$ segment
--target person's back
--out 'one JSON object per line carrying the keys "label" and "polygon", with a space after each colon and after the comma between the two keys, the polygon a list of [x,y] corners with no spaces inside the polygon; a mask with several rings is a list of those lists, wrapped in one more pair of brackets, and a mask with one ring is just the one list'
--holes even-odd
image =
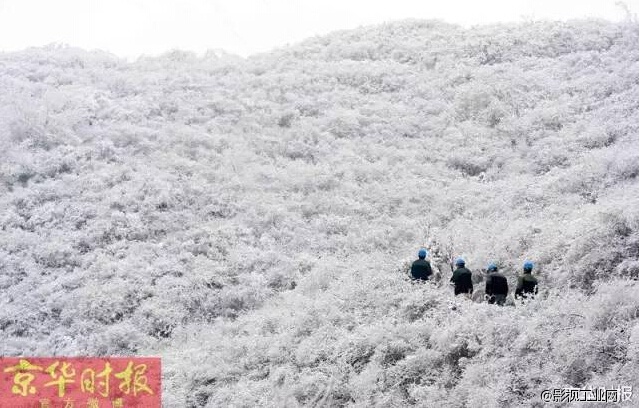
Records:
{"label": "person's back", "polygon": [[518,277],[518,281],[515,293],[515,297],[518,298],[524,297],[529,295],[532,296],[537,294],[538,290],[538,282],[536,278],[532,275],[533,263],[529,261],[524,262],[523,274]]}
{"label": "person's back", "polygon": [[508,285],[506,277],[503,274],[499,273],[496,265],[491,263],[486,270],[489,272],[486,282],[486,294],[488,297],[488,303],[494,304],[503,305],[508,294]]}
{"label": "person's back", "polygon": [[432,274],[432,269],[430,263],[425,259],[427,255],[427,251],[423,248],[419,250],[418,257],[420,258],[413,262],[411,269],[411,275],[413,279],[418,280],[427,280]]}
{"label": "person's back", "polygon": [[462,258],[458,258],[456,262],[457,269],[453,273],[451,280],[454,284],[454,290],[455,296],[463,293],[468,294],[472,294],[473,290],[472,277],[472,273],[469,269],[465,268],[465,263]]}

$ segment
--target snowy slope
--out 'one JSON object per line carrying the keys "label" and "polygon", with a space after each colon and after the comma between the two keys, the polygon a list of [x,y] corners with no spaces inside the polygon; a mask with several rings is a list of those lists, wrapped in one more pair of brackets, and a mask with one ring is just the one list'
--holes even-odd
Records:
{"label": "snowy slope", "polygon": [[[5,355],[158,354],[163,356],[166,406],[338,406],[514,406],[538,404],[541,390],[569,386],[635,385],[638,381],[638,250],[639,244],[638,23],[587,21],[478,27],[468,30],[438,22],[410,21],[336,33],[247,59],[213,53],[201,58],[178,51],[128,64],[104,53],[52,47],[0,55],[0,269],[2,346]],[[533,259],[542,288],[542,297],[528,305],[500,308],[453,298],[447,285],[415,286],[406,281],[402,269],[423,243],[432,248],[435,266],[448,278],[447,257],[461,254],[478,274],[490,260],[499,263],[513,289],[522,260]]]}

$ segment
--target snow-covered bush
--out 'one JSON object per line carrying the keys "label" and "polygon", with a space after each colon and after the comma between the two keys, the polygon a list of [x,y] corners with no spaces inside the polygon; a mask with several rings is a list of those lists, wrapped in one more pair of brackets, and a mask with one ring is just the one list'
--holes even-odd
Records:
{"label": "snow-covered bush", "polygon": [[[333,34],[246,59],[213,52],[201,58],[181,51],[128,63],[109,55],[56,46],[0,55],[0,287],[4,294],[0,310],[3,352],[8,355],[162,354],[166,406],[539,406],[541,390],[571,386],[637,385],[639,237],[638,26],[631,22],[575,21],[463,28],[432,21],[406,21]],[[493,260],[507,276],[512,293],[524,259],[535,261],[541,297],[502,308],[454,297],[446,284],[453,256],[463,256],[474,273],[478,301],[486,264]],[[407,265],[424,244],[441,279],[434,284],[414,285],[407,281]]]}

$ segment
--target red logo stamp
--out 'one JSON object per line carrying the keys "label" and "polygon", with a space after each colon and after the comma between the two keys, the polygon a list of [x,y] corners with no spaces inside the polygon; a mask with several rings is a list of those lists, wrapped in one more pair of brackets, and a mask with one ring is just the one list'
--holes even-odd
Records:
{"label": "red logo stamp", "polygon": [[0,357],[0,408],[161,408],[161,358],[115,357],[94,358],[84,357],[54,357],[50,358],[8,357]]}

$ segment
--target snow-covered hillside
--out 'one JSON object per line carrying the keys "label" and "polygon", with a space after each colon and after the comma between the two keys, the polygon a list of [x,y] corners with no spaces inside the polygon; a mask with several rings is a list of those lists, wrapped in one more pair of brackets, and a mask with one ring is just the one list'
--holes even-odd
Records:
{"label": "snow-covered hillside", "polygon": [[[336,33],[248,59],[214,53],[200,57],[178,51],[129,63],[103,53],[53,47],[0,55],[0,338],[4,355],[162,355],[165,406],[445,406],[490,407],[538,406],[542,390],[567,387],[634,386],[634,405],[638,405],[638,269],[639,251],[638,22],[585,21],[489,26],[467,29],[432,21],[409,21]],[[448,257],[461,255],[478,275],[493,260],[507,276],[513,292],[522,260],[533,259],[542,294],[530,303],[501,308],[454,297],[445,281],[449,276]],[[435,285],[411,285],[403,272],[424,243],[432,250],[434,264],[446,279]]]}

